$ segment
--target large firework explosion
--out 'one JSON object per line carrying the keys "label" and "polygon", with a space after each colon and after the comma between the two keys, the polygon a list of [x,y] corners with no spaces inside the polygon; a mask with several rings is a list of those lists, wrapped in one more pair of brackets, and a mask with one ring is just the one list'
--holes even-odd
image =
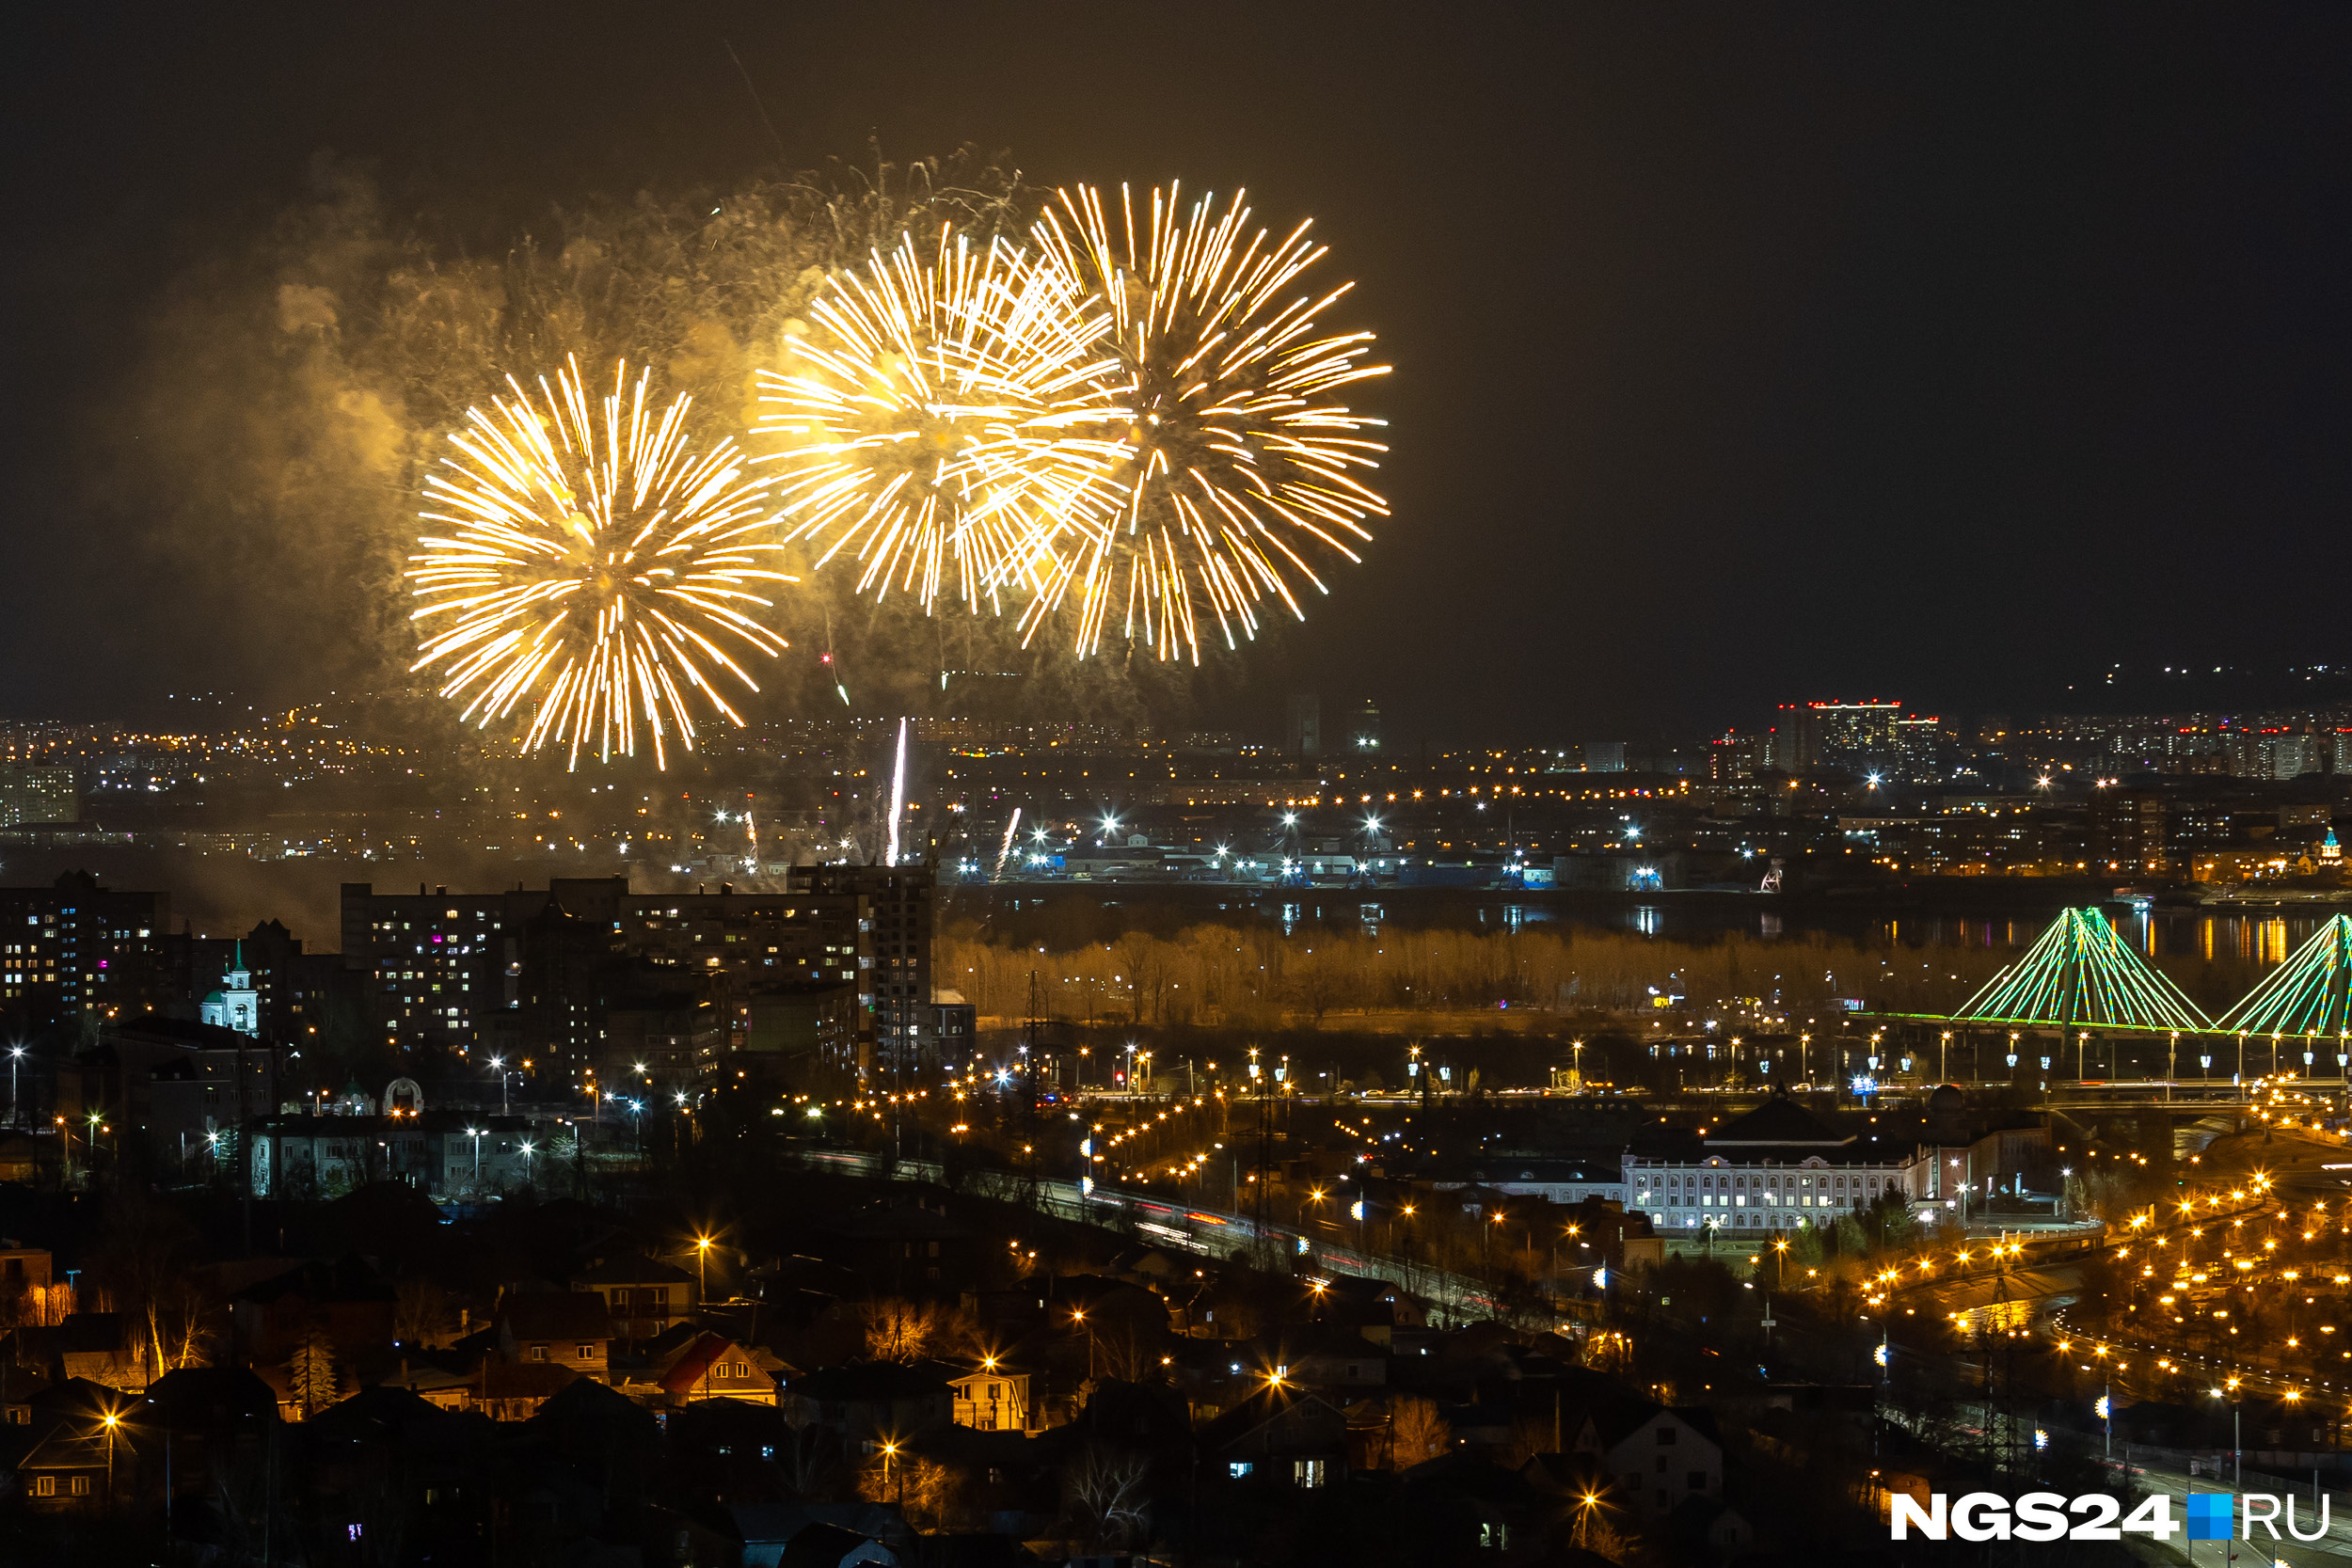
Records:
{"label": "large firework explosion", "polygon": [[1104,316],[1069,275],[1000,241],[980,242],[945,229],[930,245],[905,235],[894,250],[839,273],[789,340],[784,370],[761,370],[762,434],[777,442],[778,493],[794,538],[811,542],[820,568],[846,550],[862,565],[856,589],[911,594],[928,609],[947,590],[972,610],[1001,610],[1006,594],[1026,601],[1045,588],[1057,567],[1057,538],[1068,517],[1087,512],[1120,459],[1102,389],[1116,369],[1104,356]]}
{"label": "large firework explosion", "polygon": [[786,642],[745,610],[771,606],[755,585],[792,579],[769,563],[780,549],[765,482],[748,476],[740,451],[724,440],[698,454],[689,448],[689,397],[648,408],[649,375],[616,363],[611,393],[591,404],[575,359],[534,396],[513,379],[488,414],[475,407],[450,439],[459,451],[425,481],[426,518],[453,531],[422,537],[405,574],[421,605],[410,618],[426,628],[415,671],[440,667],[443,696],[464,702],[464,718],[486,727],[532,704],[520,741],[525,750],[564,745],[575,768],[581,753],[634,755],[642,726],[660,764],[672,733],[690,751],[695,741],[693,691],[728,721],[742,723],[706,671],[723,670],[754,691],[757,684],[727,648],[775,656]]}
{"label": "large firework explosion", "polygon": [[1382,423],[1332,401],[1339,389],[1387,372],[1363,363],[1373,334],[1326,332],[1319,319],[1351,286],[1314,295],[1293,288],[1326,251],[1309,240],[1306,223],[1278,242],[1254,226],[1240,194],[1222,209],[1208,196],[1184,213],[1176,186],[1152,190],[1139,228],[1134,197],[1122,187],[1115,214],[1090,186],[1063,191],[1039,220],[1035,238],[1055,270],[1107,312],[1116,375],[1098,388],[1106,412],[1116,412],[1120,457],[1107,486],[1089,485],[1067,518],[1051,578],[1024,614],[1027,636],[1075,595],[1075,652],[1098,652],[1109,618],[1163,659],[1199,656],[1200,603],[1214,615],[1227,645],[1256,632],[1259,610],[1271,596],[1299,615],[1298,584],[1325,591],[1310,559],[1325,549],[1357,562],[1352,544],[1370,541],[1363,519],[1387,513],[1384,499],[1358,478],[1387,449],[1360,434]]}

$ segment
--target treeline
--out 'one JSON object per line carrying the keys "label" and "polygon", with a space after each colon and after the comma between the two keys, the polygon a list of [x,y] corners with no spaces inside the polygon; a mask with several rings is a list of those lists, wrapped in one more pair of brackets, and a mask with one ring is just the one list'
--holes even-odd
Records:
{"label": "treeline", "polygon": [[[1838,997],[1863,997],[1874,1011],[1931,1013],[1954,1009],[2017,955],[2015,948],[1882,946],[1816,932],[1771,939],[1737,934],[1700,942],[1561,925],[1517,930],[1390,930],[1377,934],[1299,933],[1287,939],[1269,927],[1201,923],[1167,937],[1142,931],[1067,948],[989,941],[969,922],[944,930],[934,951],[938,982],[961,990],[983,1017],[1015,1019],[1029,1016],[1149,1026],[1266,1028],[1376,1012],[1492,1010],[1502,1005],[1565,1010],[1641,1008],[1661,993],[1727,1009],[1744,1001],[1809,1017]],[[2235,958],[2156,960],[2208,1009],[2227,1006],[2258,979],[2262,969]]]}

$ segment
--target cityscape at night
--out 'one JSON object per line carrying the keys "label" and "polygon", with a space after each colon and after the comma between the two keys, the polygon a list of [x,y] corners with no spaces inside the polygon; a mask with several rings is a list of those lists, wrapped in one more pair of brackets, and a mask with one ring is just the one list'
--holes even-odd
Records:
{"label": "cityscape at night", "polygon": [[1979,9],[738,6],[95,9],[29,20],[12,58],[6,510],[15,570],[0,658],[0,1565],[347,1568],[1814,1568],[2352,1561],[2352,649],[2330,610],[2352,366],[2352,18],[2317,7]]}

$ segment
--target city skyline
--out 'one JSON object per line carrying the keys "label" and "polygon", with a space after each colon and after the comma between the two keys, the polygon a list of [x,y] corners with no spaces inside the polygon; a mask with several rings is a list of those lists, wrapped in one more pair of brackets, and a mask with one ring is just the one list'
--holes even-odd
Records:
{"label": "city skyline", "polygon": [[29,14],[5,61],[0,509],[13,545],[0,631],[0,1561],[402,1568],[1905,1568],[1916,1561],[2167,1562],[2351,1552],[2352,1335],[2352,657],[2331,601],[2352,404],[2352,12],[2313,6],[1959,8],[797,4],[170,8]]}

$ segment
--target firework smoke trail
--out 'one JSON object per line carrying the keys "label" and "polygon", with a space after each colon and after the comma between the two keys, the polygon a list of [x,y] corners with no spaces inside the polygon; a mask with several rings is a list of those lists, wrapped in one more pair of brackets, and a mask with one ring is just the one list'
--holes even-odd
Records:
{"label": "firework smoke trail", "polygon": [[820,568],[847,549],[863,564],[856,591],[912,593],[930,610],[949,588],[970,609],[1000,612],[1005,592],[1030,597],[1054,570],[1056,536],[1072,513],[1105,502],[1087,498],[1105,483],[1121,451],[1113,434],[1124,418],[1104,397],[1115,368],[1103,355],[1107,317],[1069,275],[996,240],[982,245],[944,230],[927,262],[911,235],[864,268],[838,274],[809,312],[810,329],[789,340],[784,371],[761,370],[761,435],[776,444],[759,459],[778,466],[778,497],[790,522],[787,537],[815,545]]}
{"label": "firework smoke trail", "polygon": [[909,720],[901,718],[898,724],[896,758],[893,776],[889,825],[889,840],[885,864],[894,867],[898,863],[900,849],[900,820],[903,805]]}
{"label": "firework smoke trail", "polygon": [[1272,597],[1301,616],[1292,578],[1327,593],[1307,559],[1319,546],[1357,562],[1352,544],[1371,540],[1362,520],[1388,513],[1384,499],[1359,479],[1387,449],[1359,433],[1385,424],[1330,400],[1341,388],[1388,372],[1360,362],[1374,343],[1371,332],[1327,334],[1318,321],[1353,285],[1312,296],[1291,290],[1326,250],[1309,240],[1306,223],[1278,242],[1252,226],[1241,194],[1219,212],[1212,195],[1180,214],[1178,187],[1152,190],[1140,231],[1133,197],[1123,186],[1112,217],[1093,187],[1066,189],[1039,220],[1034,236],[1055,268],[1109,310],[1118,379],[1104,385],[1104,404],[1128,405],[1120,465],[1111,487],[1086,486],[1060,544],[1053,578],[1023,617],[1025,638],[1075,596],[1074,650],[1082,657],[1098,652],[1110,616],[1163,659],[1200,656],[1199,605],[1205,604],[1230,649],[1238,634],[1254,638],[1260,607]]}
{"label": "firework smoke trail", "polygon": [[1008,823],[992,876],[992,880],[1000,880],[1008,858],[1015,838],[1022,812],[1021,807],[1015,807]]}
{"label": "firework smoke trail", "polygon": [[509,376],[512,398],[496,398],[488,414],[476,407],[451,438],[459,452],[425,482],[426,518],[453,531],[423,536],[405,574],[420,602],[412,622],[448,623],[423,636],[415,672],[441,666],[443,697],[464,702],[463,717],[485,728],[534,702],[521,742],[525,750],[565,744],[574,768],[582,751],[634,755],[641,724],[663,767],[668,734],[693,749],[692,691],[739,727],[742,722],[706,670],[723,670],[755,692],[758,687],[724,642],[774,657],[787,643],[746,611],[772,605],[751,585],[796,580],[768,564],[780,550],[764,481],[747,477],[744,457],[727,441],[696,455],[689,447],[687,397],[658,412],[647,407],[648,374],[615,364],[612,393],[591,405],[574,358],[550,385],[541,376],[535,398]]}

